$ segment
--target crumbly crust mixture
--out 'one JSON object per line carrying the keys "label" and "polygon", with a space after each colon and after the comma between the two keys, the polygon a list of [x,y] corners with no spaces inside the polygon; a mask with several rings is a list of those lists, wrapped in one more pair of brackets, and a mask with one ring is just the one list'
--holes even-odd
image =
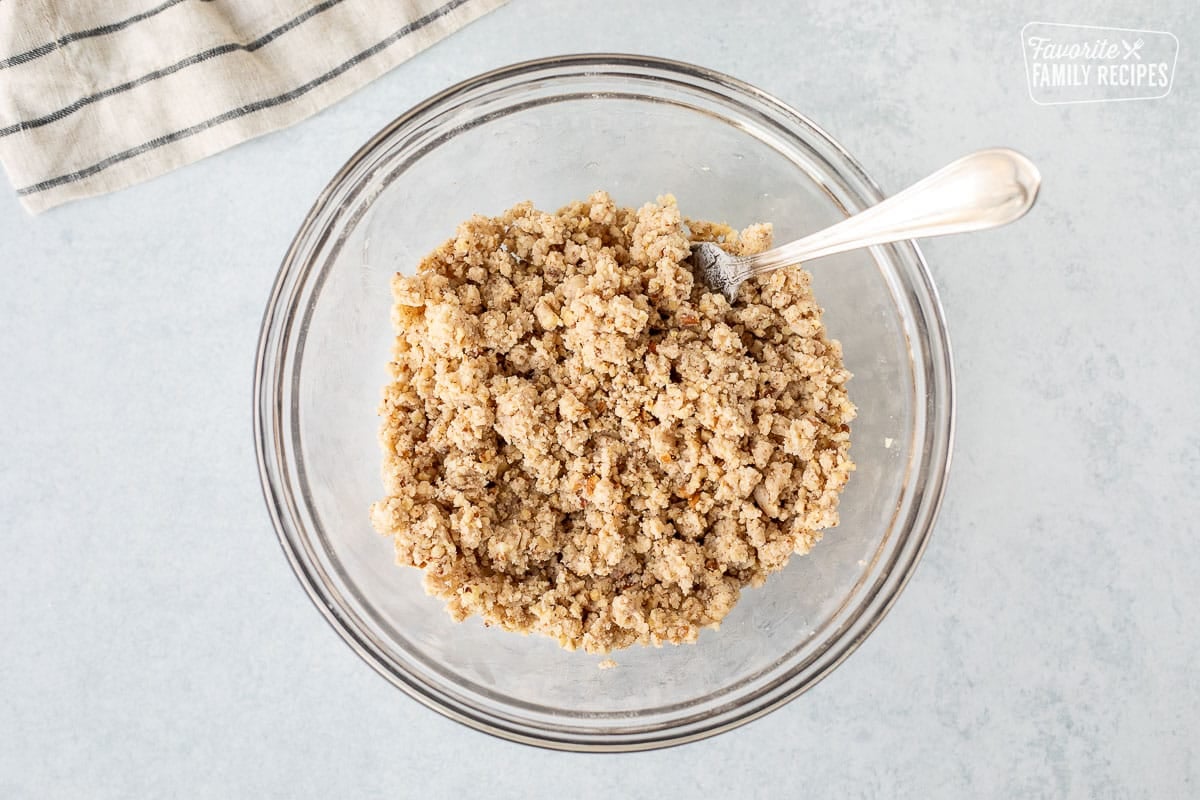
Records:
{"label": "crumbly crust mixture", "polygon": [[760,223],[738,233],[727,226],[683,219],[671,196],[635,209],[619,208],[600,191],[551,214],[521,203],[498,217],[474,216],[421,263],[415,275],[394,277],[395,356],[381,409],[385,497],[371,508],[374,526],[394,539],[398,563],[423,569],[427,592],[444,599],[455,620],[475,614],[508,630],[546,634],[567,648],[601,653],[635,644],[687,643],[728,615],[744,586],[759,584],[795,553],[806,553],[837,520],[838,499],[851,471],[849,423],[854,417],[840,345],[826,337],[807,271],[795,267],[748,280],[734,306],[699,283],[686,263],[691,241],[714,240],[734,254],[759,252],[770,246],[771,227]]}

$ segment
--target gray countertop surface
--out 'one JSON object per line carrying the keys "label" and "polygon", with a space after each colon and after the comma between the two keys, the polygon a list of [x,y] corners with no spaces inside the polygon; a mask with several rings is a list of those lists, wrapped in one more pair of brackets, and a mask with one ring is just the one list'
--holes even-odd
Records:
{"label": "gray countertop surface", "polygon": [[[1200,191],[1199,15],[1194,0],[1147,4],[1069,1],[1038,3],[817,2],[802,10],[788,1],[584,4],[514,0],[317,117],[132,189],[29,218],[10,192],[0,191],[0,772],[0,797],[689,797],[1196,797],[1200,791],[1200,311]],[[453,82],[518,59],[584,50],[640,52],[700,63],[749,81],[800,109],[836,136],[890,192],[962,153],[1000,143],[1023,150],[1041,166],[1045,186],[1036,211],[1019,225],[986,234],[928,241],[924,249],[940,289],[955,350],[959,396],[957,448],[946,503],[920,568],[888,618],[851,658],[811,692],[759,721],[713,739],[661,752],[613,756],[559,754],[503,742],[464,728],[409,700],[361,662],[313,609],[283,558],[261,500],[250,423],[252,363],[261,313],[282,254],[313,199],[353,150],[398,113]],[[1178,71],[1169,97],[1143,102],[1037,106],[1028,95],[1019,31],[1031,19],[1172,31],[1180,40]]]}

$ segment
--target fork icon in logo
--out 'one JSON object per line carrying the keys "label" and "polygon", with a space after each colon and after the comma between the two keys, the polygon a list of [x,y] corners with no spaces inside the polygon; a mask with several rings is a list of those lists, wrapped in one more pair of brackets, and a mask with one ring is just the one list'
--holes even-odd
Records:
{"label": "fork icon in logo", "polygon": [[1125,49],[1123,60],[1127,60],[1132,56],[1140,61],[1142,57],[1138,51],[1143,47],[1144,43],[1143,39],[1139,38],[1132,44],[1122,38],[1121,42]]}

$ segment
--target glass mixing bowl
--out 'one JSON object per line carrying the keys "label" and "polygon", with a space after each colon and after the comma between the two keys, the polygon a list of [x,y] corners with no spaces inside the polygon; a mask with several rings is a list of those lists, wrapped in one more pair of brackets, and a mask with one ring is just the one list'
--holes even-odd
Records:
{"label": "glass mixing bowl", "polygon": [[951,362],[942,313],[923,257],[912,243],[870,248],[814,263],[814,289],[831,335],[841,340],[859,414],[853,426],[852,455],[858,466],[841,500],[841,523],[810,553],[744,595],[718,631],[705,629],[695,645],[633,648],[615,653],[616,669],[597,669],[601,657],[563,651],[550,639],[485,628],[477,619],[454,624],[439,601],[424,595],[418,571],[395,566],[391,541],[372,530],[367,508],[382,492],[376,413],[392,342],[389,279],[395,271],[408,271],[473,213],[495,214],[524,199],[550,210],[604,188],[622,205],[639,205],[667,192],[675,194],[685,215],[741,225],[773,221],[778,242],[797,238],[880,201],[881,192],[853,159],[815,124],[776,99],[747,84],[699,67],[643,57],[590,55],[553,58],[506,67],[456,85],[399,117],[355,154],[318,198],[287,253],[266,309],[257,358],[254,403],[255,436],[265,498],[285,554],[318,609],[365,662],[413,698],[472,727],[518,741],[563,749],[630,750],[676,744],[727,730],[772,710],[813,686],[862,642],[894,602],[922,553],[941,500],[950,456],[954,408]]}

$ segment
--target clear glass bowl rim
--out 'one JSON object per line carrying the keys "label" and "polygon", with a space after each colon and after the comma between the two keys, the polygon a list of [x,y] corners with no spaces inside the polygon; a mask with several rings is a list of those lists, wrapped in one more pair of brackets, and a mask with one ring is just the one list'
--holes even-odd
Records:
{"label": "clear glass bowl rim", "polygon": [[848,178],[869,206],[884,196],[859,163],[835,140],[803,114],[764,91],[716,71],[678,61],[638,55],[597,53],[555,56],[511,64],[467,79],[433,96],[399,116],[363,145],[330,180],[307,214],[283,260],[264,312],[256,355],[253,391],[253,431],[262,492],[282,550],[306,593],[331,626],[361,658],[388,681],[429,708],[470,727],[507,740],[554,749],[578,751],[632,751],[672,746],[712,736],[745,724],[789,702],[818,683],[855,650],[885,617],[918,565],[944,498],[954,440],[955,396],[951,350],[940,301],[924,258],[914,241],[887,246],[893,261],[908,265],[912,305],[921,312],[925,379],[931,389],[924,401],[926,417],[922,464],[914,478],[919,485],[900,544],[883,574],[819,655],[800,665],[765,695],[712,716],[708,724],[690,725],[683,730],[659,729],[594,735],[538,724],[518,725],[435,691],[390,669],[370,643],[327,596],[301,541],[300,522],[288,506],[296,501],[278,469],[284,455],[280,422],[283,397],[281,374],[295,309],[284,308],[288,288],[301,283],[313,267],[314,241],[338,221],[355,191],[346,184],[358,167],[399,130],[416,120],[431,117],[458,99],[496,84],[545,72],[548,80],[573,74],[606,75],[618,70],[638,70],[638,77],[682,79],[764,107],[796,128],[790,135],[818,140],[841,159],[838,176]]}

